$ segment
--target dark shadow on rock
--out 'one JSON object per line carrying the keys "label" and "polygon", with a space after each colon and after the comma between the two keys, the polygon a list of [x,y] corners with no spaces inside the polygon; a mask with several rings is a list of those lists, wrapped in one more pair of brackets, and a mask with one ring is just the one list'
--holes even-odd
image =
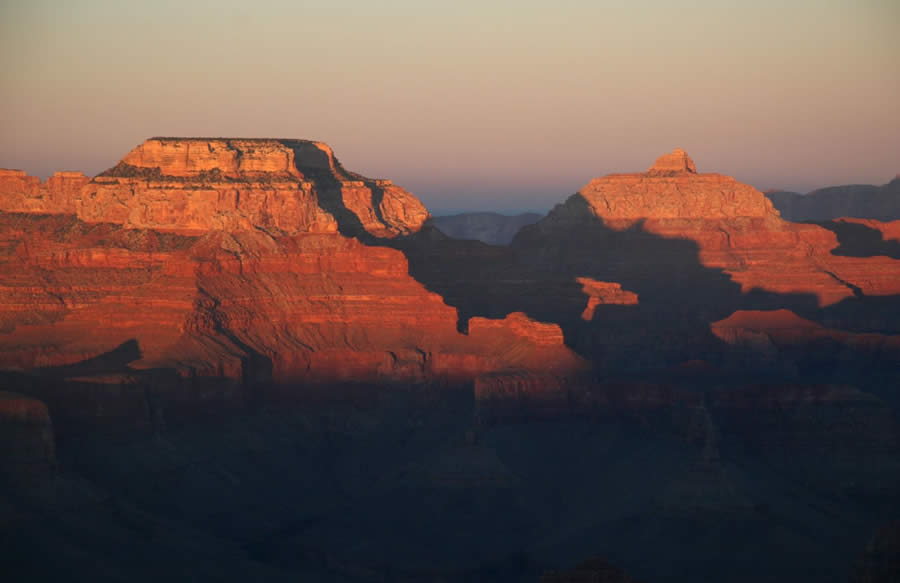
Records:
{"label": "dark shadow on rock", "polygon": [[344,204],[341,180],[363,180],[359,176],[344,170],[337,160],[311,142],[287,141],[282,144],[294,151],[294,162],[296,170],[315,185],[318,206],[337,220],[339,233],[347,237],[357,238],[371,243],[371,239],[357,215]]}
{"label": "dark shadow on rock", "polygon": [[118,373],[127,372],[129,363],[139,360],[142,356],[140,348],[136,339],[130,339],[111,350],[98,356],[80,361],[72,364],[39,368],[33,371],[38,375],[54,377],[64,377],[85,376],[108,373]]}
{"label": "dark shadow on rock", "polygon": [[[667,238],[646,231],[642,220],[623,230],[614,229],[592,215],[586,200],[576,195],[566,202],[574,218],[564,225],[541,223],[523,228],[509,247],[433,236],[430,226],[406,239],[373,242],[398,248],[408,257],[410,274],[458,310],[460,331],[466,332],[470,317],[502,318],[512,312],[523,312],[535,320],[560,324],[568,346],[607,374],[665,369],[683,362],[700,359],[714,363],[742,361],[741,349],[726,343],[711,333],[710,325],[740,310],[790,310],[801,317],[834,328],[852,331],[887,332],[900,330],[900,296],[865,297],[860,293],[833,306],[820,307],[815,293],[779,293],[756,288],[746,292],[721,269],[703,266],[697,243],[689,239]],[[636,305],[601,304],[596,306],[590,322],[581,318],[589,299],[577,277],[616,283],[639,297]]]}
{"label": "dark shadow on rock", "polygon": [[[411,275],[459,310],[460,329],[465,331],[469,317],[501,318],[518,310],[539,321],[559,323],[571,348],[604,370],[645,370],[666,367],[697,358],[721,360],[729,348],[710,332],[710,323],[729,317],[735,310],[787,308],[805,316],[816,315],[817,303],[814,294],[776,294],[757,289],[745,295],[731,277],[720,269],[705,267],[699,259],[699,246],[693,240],[665,238],[646,231],[641,220],[623,230],[615,230],[593,216],[585,200],[577,195],[566,203],[578,219],[554,228],[541,223],[523,228],[509,247],[492,246],[480,242],[432,238],[426,232],[393,244],[407,254]],[[578,278],[617,283],[639,297],[636,305],[599,304],[590,322],[581,318],[589,299]]]}
{"label": "dark shadow on rock", "polygon": [[839,247],[831,251],[833,255],[855,257],[862,257],[885,256],[896,259],[900,259],[900,241],[894,240],[885,240],[882,232],[860,223],[834,220],[820,222],[810,221],[811,224],[816,224],[833,232],[838,236]]}

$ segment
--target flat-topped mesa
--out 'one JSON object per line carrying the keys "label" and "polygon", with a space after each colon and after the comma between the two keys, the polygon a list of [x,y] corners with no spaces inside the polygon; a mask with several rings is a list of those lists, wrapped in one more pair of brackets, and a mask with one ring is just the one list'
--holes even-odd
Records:
{"label": "flat-topped mesa", "polygon": [[[778,213],[765,195],[749,185],[743,184],[730,177],[712,173],[698,174],[693,161],[684,150],[678,149],[659,157],[646,173],[615,174],[595,179],[581,189],[574,198],[566,206],[583,206],[586,200],[594,216],[607,220],[672,219],[719,219],[743,217],[760,218],[777,217]],[[578,208],[570,208],[567,212],[571,214]]]}
{"label": "flat-topped mesa", "polygon": [[347,179],[347,175],[336,161],[330,148],[325,144],[307,140],[261,139],[187,138],[151,138],[128,153],[117,166],[106,171],[100,176],[113,177],[144,176],[150,178],[178,178],[204,181],[223,178],[251,180],[255,178],[294,180],[305,178],[302,168],[311,173],[325,171]]}
{"label": "flat-topped mesa", "polygon": [[115,166],[97,176],[81,193],[75,209],[80,219],[91,222],[114,222],[128,227],[189,232],[216,230],[240,231],[260,229],[288,234],[321,233],[363,231],[379,237],[392,237],[418,231],[429,216],[424,206],[410,193],[386,180],[372,180],[344,170],[327,144],[308,140],[223,138],[151,138],[132,150]]}

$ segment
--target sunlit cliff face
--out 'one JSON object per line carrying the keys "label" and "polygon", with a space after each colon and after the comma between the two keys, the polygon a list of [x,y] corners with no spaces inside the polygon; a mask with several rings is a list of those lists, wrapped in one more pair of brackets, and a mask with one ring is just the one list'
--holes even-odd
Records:
{"label": "sunlit cliff face", "polygon": [[779,293],[813,293],[820,307],[831,305],[859,293],[876,296],[895,293],[898,278],[894,260],[887,257],[844,257],[832,253],[839,245],[835,232],[814,225],[790,223],[783,220],[763,193],[730,177],[712,173],[698,173],[692,159],[682,150],[678,149],[659,158],[645,173],[615,174],[593,180],[565,203],[554,208],[542,223],[545,230],[595,217],[607,228],[618,231],[636,228],[666,238],[689,240],[697,244],[698,259],[703,266],[723,270],[746,294],[756,290]]}
{"label": "sunlit cliff face", "polygon": [[[92,179],[76,173],[58,174],[43,184],[19,171],[0,173],[0,201],[9,212],[9,243],[31,236],[15,273],[33,279],[33,286],[7,285],[13,301],[5,317],[7,362],[24,368],[76,362],[102,354],[134,340],[140,348],[142,366],[173,366],[187,375],[242,376],[242,366],[265,361],[266,374],[284,380],[469,378],[504,368],[580,372],[595,353],[578,353],[580,334],[593,347],[609,328],[659,326],[658,311],[674,336],[691,326],[708,342],[715,342],[710,326],[737,311],[760,313],[773,309],[795,309],[805,318],[821,317],[817,311],[860,296],[889,296],[899,289],[897,261],[886,256],[858,257],[832,254],[838,243],[834,232],[819,226],[784,222],[762,193],[729,177],[699,172],[683,149],[661,156],[647,171],[596,178],[537,223],[523,229],[509,248],[455,244],[426,226],[427,210],[413,195],[385,180],[372,180],[343,169],[328,146],[311,140],[152,138],[128,153],[120,163]],[[90,322],[105,322],[106,336],[89,337],[79,331]],[[41,280],[48,267],[73,279]],[[37,213],[56,213],[57,218],[28,218]],[[75,221],[62,231],[59,221]],[[152,314],[136,308],[153,305]]]}

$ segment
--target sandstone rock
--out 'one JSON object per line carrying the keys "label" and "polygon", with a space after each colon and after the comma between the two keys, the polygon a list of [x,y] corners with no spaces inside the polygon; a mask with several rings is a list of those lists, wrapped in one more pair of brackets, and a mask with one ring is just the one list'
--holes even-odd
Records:
{"label": "sandstone rock", "polygon": [[678,148],[667,154],[662,155],[658,158],[648,171],[648,173],[657,173],[662,174],[687,172],[692,173],[696,173],[696,168],[693,161],[684,150]]}
{"label": "sandstone rock", "polygon": [[595,215],[607,219],[727,219],[739,217],[753,217],[758,218],[777,217],[777,213],[768,199],[753,187],[742,184],[730,177],[717,174],[697,174],[692,161],[684,152],[671,154],[663,157],[644,174],[615,174],[593,180],[578,192],[589,204]]}
{"label": "sandstone rock", "polygon": [[0,210],[18,212],[76,213],[83,221],[121,224],[130,228],[148,228],[187,233],[201,233],[208,230],[245,231],[261,229],[284,234],[337,232],[339,220],[353,223],[348,229],[378,237],[394,237],[419,231],[429,214],[416,198],[388,181],[370,180],[344,170],[327,144],[301,140],[176,138],[152,138],[131,151],[118,164],[91,180],[79,173],[57,173],[43,186],[20,171],[0,171]]}
{"label": "sandstone rock", "polygon": [[0,169],[0,211],[13,212],[56,213],[74,213],[76,200],[82,187],[91,179],[80,172],[56,172],[43,183],[36,177],[28,176],[24,171]]}
{"label": "sandstone rock", "polygon": [[582,285],[584,292],[588,297],[588,302],[584,311],[581,316],[585,321],[591,321],[594,317],[594,313],[597,306],[602,304],[607,305],[636,305],[640,303],[637,294],[622,289],[621,285],[617,283],[597,281],[586,277],[580,277],[575,280]]}
{"label": "sandstone rock", "polygon": [[[900,261],[884,254],[867,257],[853,257],[834,253],[840,244],[835,233],[816,225],[790,223],[780,219],[769,200],[760,192],[729,177],[716,174],[695,174],[686,154],[677,152],[661,157],[660,167],[643,174],[621,174],[595,179],[532,227],[526,227],[517,240],[524,246],[537,235],[543,244],[572,230],[593,230],[592,220],[613,231],[637,230],[668,239],[690,240],[696,243],[699,262],[705,267],[724,270],[745,294],[757,289],[781,294],[798,293],[814,294],[820,307],[830,305],[857,294],[884,296],[900,293]],[[873,223],[870,228],[884,231],[885,240],[894,236],[897,229],[890,223]],[[572,249],[573,254],[590,251],[586,249]],[[681,163],[685,169],[673,171]],[[659,168],[669,168],[661,175]]]}
{"label": "sandstone rock", "polygon": [[[522,314],[474,323],[468,335],[458,332],[456,311],[410,276],[408,262],[400,251],[372,242],[414,232],[429,218],[421,203],[387,180],[372,181],[344,170],[325,144],[295,140],[150,139],[72,196],[69,186],[56,188],[75,208],[78,217],[0,213],[0,368],[24,371],[51,371],[54,375],[132,394],[121,405],[140,417],[142,377],[108,385],[96,375],[140,375],[168,369],[190,383],[216,377],[251,385],[261,384],[470,382],[479,374],[500,368],[584,369],[585,363],[565,346],[559,326],[534,322]],[[20,191],[31,184],[22,173],[7,173]],[[66,173],[55,178],[61,184],[83,179]],[[134,345],[134,353],[124,357],[121,347]]]}

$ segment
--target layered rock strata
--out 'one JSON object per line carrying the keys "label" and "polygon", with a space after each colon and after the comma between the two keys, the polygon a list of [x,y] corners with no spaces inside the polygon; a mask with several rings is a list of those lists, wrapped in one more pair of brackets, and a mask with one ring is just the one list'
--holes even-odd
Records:
{"label": "layered rock strata", "polygon": [[23,171],[0,169],[0,211],[9,212],[48,213],[74,213],[81,189],[92,180],[81,172],[56,172],[43,183],[37,177],[29,176]]}
{"label": "layered rock strata", "polygon": [[457,312],[411,277],[404,254],[381,243],[419,230],[429,215],[419,201],[389,181],[368,179],[344,170],[325,143],[295,140],[184,139],[154,138],[135,148],[114,167],[78,188],[53,187],[58,205],[36,208],[22,202],[43,189],[22,173],[10,173],[0,216],[0,285],[4,300],[0,306],[0,367],[74,379],[101,374],[116,374],[115,386],[132,386],[126,377],[142,371],[170,370],[185,378],[229,378],[241,383],[426,382],[465,382],[488,370],[519,368],[582,369],[585,363],[565,347],[559,326],[538,324],[521,315],[475,323],[467,336],[456,331]]}

